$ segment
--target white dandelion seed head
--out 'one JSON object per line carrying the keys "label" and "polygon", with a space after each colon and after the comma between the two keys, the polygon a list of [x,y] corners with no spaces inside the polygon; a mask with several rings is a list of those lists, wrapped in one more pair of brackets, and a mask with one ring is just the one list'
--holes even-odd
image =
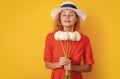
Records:
{"label": "white dandelion seed head", "polygon": [[59,37],[62,32],[61,31],[57,31],[54,35],[54,37],[56,40],[60,40],[60,38]]}
{"label": "white dandelion seed head", "polygon": [[59,35],[60,40],[61,40],[65,41],[69,39],[69,33],[67,32],[61,32],[60,37]]}
{"label": "white dandelion seed head", "polygon": [[79,41],[81,38],[81,36],[79,32],[75,31],[74,33],[76,34],[76,41]]}
{"label": "white dandelion seed head", "polygon": [[76,33],[72,32],[69,32],[69,40],[75,41],[76,39]]}
{"label": "white dandelion seed head", "polygon": [[81,38],[80,33],[76,31],[74,32],[66,32],[58,31],[54,34],[54,38],[59,41],[66,41],[66,40],[79,41]]}

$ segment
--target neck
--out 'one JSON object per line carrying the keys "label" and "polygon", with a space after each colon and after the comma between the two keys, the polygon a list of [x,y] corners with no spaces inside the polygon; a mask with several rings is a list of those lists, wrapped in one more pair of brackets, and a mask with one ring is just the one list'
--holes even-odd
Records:
{"label": "neck", "polygon": [[64,31],[73,32],[74,31],[74,27],[64,27],[63,29]]}

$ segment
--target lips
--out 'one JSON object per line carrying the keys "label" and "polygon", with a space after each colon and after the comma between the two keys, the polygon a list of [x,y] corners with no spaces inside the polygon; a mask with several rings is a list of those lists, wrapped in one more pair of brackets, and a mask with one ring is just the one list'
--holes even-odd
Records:
{"label": "lips", "polygon": [[69,21],[63,21],[66,22],[71,22]]}

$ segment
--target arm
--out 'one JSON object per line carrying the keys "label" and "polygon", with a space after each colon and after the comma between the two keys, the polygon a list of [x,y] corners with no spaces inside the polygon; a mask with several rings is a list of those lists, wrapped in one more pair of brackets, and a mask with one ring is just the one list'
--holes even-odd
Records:
{"label": "arm", "polygon": [[60,62],[54,62],[56,63],[50,62],[45,62],[45,64],[46,68],[51,69],[55,69],[63,67],[58,63]]}
{"label": "arm", "polygon": [[70,63],[72,62],[69,63],[65,65],[64,66],[65,70],[69,70],[79,72],[88,72],[92,71],[92,64],[88,64],[80,65],[74,65]]}
{"label": "arm", "polygon": [[79,72],[88,72],[92,71],[92,64],[80,65],[72,65],[71,63],[69,64],[68,64],[64,66],[65,70],[69,70]]}
{"label": "arm", "polygon": [[71,69],[72,71],[81,72],[88,72],[92,71],[92,65],[90,64],[86,64],[88,65],[71,65]]}

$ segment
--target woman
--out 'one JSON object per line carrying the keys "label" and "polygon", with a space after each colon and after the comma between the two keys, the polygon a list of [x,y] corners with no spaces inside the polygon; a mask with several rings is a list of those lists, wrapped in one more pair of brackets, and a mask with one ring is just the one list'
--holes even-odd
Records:
{"label": "woman", "polygon": [[[55,27],[56,27],[54,32],[53,33],[49,33],[46,38],[45,48],[44,59],[46,67],[46,68],[51,69],[52,69],[52,72],[51,79],[83,79],[81,73],[82,72],[90,72],[92,69],[92,64],[94,64],[93,55],[92,56],[92,51],[89,39],[85,34],[83,34],[79,31],[80,23],[83,23],[86,17],[85,13],[82,11],[77,9],[76,5],[74,3],[70,2],[65,2],[61,4],[60,8],[55,8],[57,9],[52,10],[51,14],[53,19],[55,23]],[[82,66],[81,63],[81,58],[83,58],[84,63]]]}

